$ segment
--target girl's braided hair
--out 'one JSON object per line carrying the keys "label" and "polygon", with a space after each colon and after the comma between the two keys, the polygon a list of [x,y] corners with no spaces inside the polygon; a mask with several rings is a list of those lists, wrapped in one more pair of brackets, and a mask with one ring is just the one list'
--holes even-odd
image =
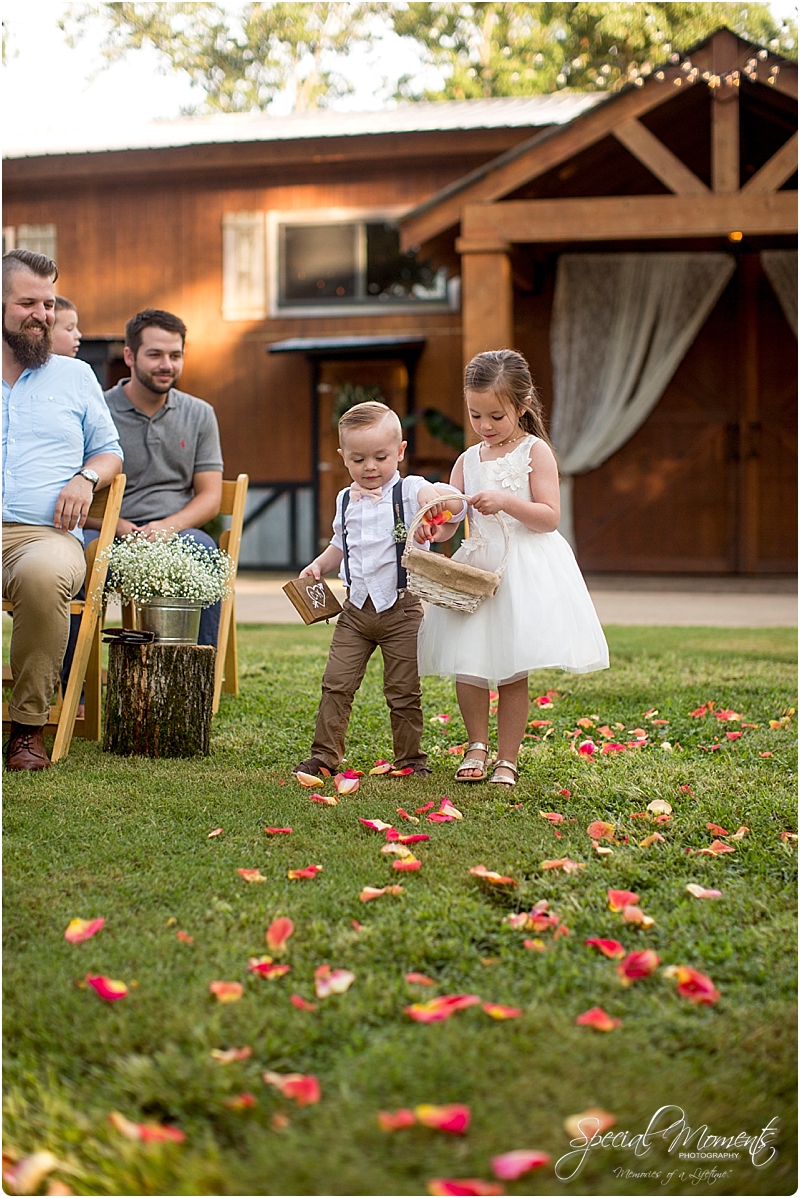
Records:
{"label": "girl's braided hair", "polygon": [[479,393],[494,392],[502,403],[512,410],[521,428],[541,439],[552,449],[552,445],[545,426],[542,402],[533,382],[527,362],[518,352],[507,349],[478,353],[467,365],[464,378],[465,391],[474,391]]}

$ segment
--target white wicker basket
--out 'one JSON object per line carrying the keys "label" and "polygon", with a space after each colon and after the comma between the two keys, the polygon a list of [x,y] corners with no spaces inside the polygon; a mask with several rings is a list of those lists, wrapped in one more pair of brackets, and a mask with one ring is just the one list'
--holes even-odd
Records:
{"label": "white wicker basket", "polygon": [[[506,568],[510,549],[510,539],[505,521],[499,513],[494,515],[500,526],[504,539],[504,552],[502,560],[496,572],[484,570],[430,551],[417,548],[413,544],[414,533],[427,512],[448,497],[444,496],[421,507],[414,517],[408,531],[402,563],[406,570],[408,589],[421,599],[434,605],[466,613],[473,613],[484,599],[496,593]],[[454,492],[452,497],[467,501],[465,497]]]}

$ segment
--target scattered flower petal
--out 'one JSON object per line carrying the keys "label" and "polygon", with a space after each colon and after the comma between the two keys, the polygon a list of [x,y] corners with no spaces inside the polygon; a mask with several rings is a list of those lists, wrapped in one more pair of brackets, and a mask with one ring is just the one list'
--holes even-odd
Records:
{"label": "scattered flower petal", "polygon": [[405,820],[417,824],[419,823],[419,819],[415,816],[413,816],[408,813],[402,808],[397,808],[397,813]]}
{"label": "scattered flower petal", "polygon": [[590,946],[595,948],[606,957],[610,959],[622,959],[625,955],[625,948],[619,941],[611,939],[593,938],[589,938],[584,941],[585,945]]}
{"label": "scattered flower petal", "polygon": [[687,966],[668,966],[663,972],[665,977],[675,977],[678,983],[677,991],[680,995],[697,1004],[706,1005],[714,1005],[718,1000],[720,996],[711,979],[706,974]]}
{"label": "scattered flower petal", "polygon": [[639,906],[635,905],[626,905],[622,911],[622,917],[624,922],[629,923],[633,923],[645,928],[651,927],[656,923],[652,917],[646,916]]}
{"label": "scattered flower petal", "polygon": [[496,1003],[487,1002],[482,1004],[482,1008],[484,1012],[494,1019],[499,1021],[520,1017],[525,1012],[521,1009]]}
{"label": "scattered flower petal", "polygon": [[359,776],[350,776],[346,773],[340,773],[335,776],[334,783],[338,795],[346,795],[354,793],[359,789]]}
{"label": "scattered flower petal", "polygon": [[798,834],[790,831],[781,831],[781,841],[785,843],[791,840],[798,841]]}
{"label": "scattered flower petal", "polygon": [[734,834],[733,833],[732,839],[737,840],[741,840],[750,830],[745,826],[740,826]]}
{"label": "scattered flower petal", "polygon": [[176,933],[176,937],[179,941],[190,944],[194,943],[194,938],[183,930],[178,930]]}
{"label": "scattered flower petal", "polygon": [[639,842],[640,847],[648,848],[649,847],[656,843],[665,842],[665,837],[658,832],[654,832]]}
{"label": "scattered flower petal", "polygon": [[324,780],[316,776],[302,772],[298,772],[293,775],[300,785],[305,788],[311,789],[324,786]]}
{"label": "scattered flower petal", "polygon": [[464,1134],[468,1129],[471,1117],[470,1107],[462,1104],[450,1104],[439,1106],[428,1104],[421,1104],[416,1107],[414,1112],[419,1123],[435,1130],[456,1134]]}
{"label": "scattered flower petal", "polygon": [[405,981],[409,983],[422,985],[425,986],[433,986],[436,984],[433,979],[421,973],[413,972],[405,973]]}
{"label": "scattered flower petal", "polygon": [[526,939],[522,942],[525,948],[532,951],[542,952],[546,951],[546,944],[540,939],[536,938],[534,939]]}
{"label": "scattered flower petal", "polygon": [[317,1004],[309,1002],[297,994],[292,994],[290,997],[290,1001],[297,1009],[305,1011],[315,1011],[317,1008]]}
{"label": "scattered flower petal", "polygon": [[491,1166],[494,1176],[501,1180],[515,1180],[535,1168],[549,1164],[551,1159],[550,1155],[544,1152],[524,1149],[519,1149],[491,1158]]}
{"label": "scattered flower petal", "polygon": [[439,814],[446,815],[452,819],[459,820],[463,819],[463,815],[452,803],[447,797],[443,797],[440,804],[439,810]]}
{"label": "scattered flower petal", "polygon": [[555,929],[553,936],[553,940],[556,941],[560,939],[571,935],[571,930],[563,923]]}
{"label": "scattered flower petal", "polygon": [[613,855],[614,850],[606,846],[601,846],[597,840],[593,840],[592,844],[594,851],[600,855]]}
{"label": "scattered flower petal", "polygon": [[566,817],[559,813],[551,812],[541,812],[540,810],[539,815],[552,824],[558,824],[566,822]]}
{"label": "scattered flower petal", "polygon": [[129,1120],[119,1112],[112,1111],[109,1116],[109,1121],[116,1130],[129,1139],[147,1142],[158,1142],[169,1141],[180,1143],[184,1141],[186,1137],[184,1132],[174,1126],[159,1124],[140,1124]]}
{"label": "scattered flower petal", "polygon": [[324,964],[315,969],[315,989],[318,998],[323,999],[333,994],[342,994],[346,992],[355,980],[355,974],[345,969],[331,970],[330,964]]}
{"label": "scattered flower petal", "polygon": [[626,906],[639,903],[639,896],[633,892],[624,890],[615,890],[611,889],[607,891],[607,896],[610,910],[615,912],[620,911]]}
{"label": "scattered flower petal", "polygon": [[[70,1174],[73,1170],[48,1151],[37,1152],[10,1163],[4,1149],[3,1158],[3,1180],[9,1188],[7,1192],[18,1194],[35,1194],[47,1175],[56,1169],[66,1169]],[[73,1191],[67,1187],[67,1191],[70,1195]]]}
{"label": "scattered flower petal", "polygon": [[370,820],[359,818],[359,823],[371,830],[378,832],[384,832],[388,830],[393,830],[392,825],[378,819]]}
{"label": "scattered flower petal", "polygon": [[269,949],[273,952],[279,954],[284,951],[288,940],[294,932],[294,925],[292,920],[287,917],[279,917],[272,922],[266,933],[266,942]]}
{"label": "scattered flower petal", "polygon": [[124,982],[112,979],[104,975],[90,975],[86,974],[85,981],[88,985],[92,986],[100,998],[109,1002],[124,998],[128,993],[128,987]]}
{"label": "scattered flower petal", "polygon": [[545,719],[537,719],[529,722],[528,726],[537,728],[544,727],[552,725],[552,721]]}
{"label": "scattered flower petal", "polygon": [[596,1134],[601,1134],[615,1125],[617,1121],[616,1117],[600,1108],[590,1108],[585,1111],[571,1116],[564,1120],[563,1127],[572,1140],[582,1138],[588,1141]]}
{"label": "scattered flower petal", "polygon": [[269,979],[280,978],[289,972],[291,967],[285,964],[273,964],[271,957],[265,956],[260,958],[254,957],[249,958],[248,971],[258,976]]}
{"label": "scattered flower petal", "polygon": [[321,793],[314,793],[308,796],[311,801],[330,806],[338,805],[338,799],[333,796],[328,796]]}
{"label": "scattered flower petal", "polygon": [[613,842],[615,830],[614,824],[604,821],[597,821],[593,822],[587,826],[586,832],[592,840],[600,840],[604,839]]}
{"label": "scattered flower petal", "polygon": [[281,1092],[283,1096],[294,1100],[299,1107],[314,1104],[320,1101],[321,1093],[318,1078],[314,1075],[304,1075],[296,1073],[282,1074],[270,1071],[266,1071],[262,1076],[265,1083],[275,1087]]}
{"label": "scattered flower petal", "polygon": [[693,795],[694,793],[691,787],[687,785],[681,785],[679,788],[680,793],[684,793],[688,794]]}
{"label": "scattered flower petal", "polygon": [[634,981],[648,976],[653,973],[660,963],[661,959],[652,949],[630,952],[616,967],[616,971],[623,985],[628,986]]}
{"label": "scattered flower petal", "polygon": [[481,1196],[502,1195],[504,1191],[502,1184],[486,1182],[480,1179],[466,1179],[434,1178],[427,1181],[428,1193],[436,1198],[443,1196]]}
{"label": "scattered flower petal", "polygon": [[553,860],[546,860],[540,863],[540,868],[544,870],[557,869],[561,869],[567,874],[571,874],[577,872],[578,870],[586,868],[585,864],[576,862],[567,857]]}
{"label": "scattered flower petal", "polygon": [[310,879],[315,877],[315,875],[323,870],[323,866],[312,864],[303,869],[289,870],[287,876],[289,880],[302,879]]}
{"label": "scattered flower petal", "polygon": [[408,872],[418,871],[421,867],[421,861],[413,857],[392,861],[392,867],[394,870]]}
{"label": "scattered flower petal", "polygon": [[252,1056],[252,1049],[249,1045],[241,1048],[215,1049],[210,1052],[211,1058],[223,1065],[246,1060]]}
{"label": "scattered flower petal", "polygon": [[742,715],[730,709],[724,709],[715,712],[716,719],[720,721],[739,721],[743,719]]}
{"label": "scattered flower petal", "polygon": [[393,768],[393,762],[382,759],[376,761],[374,767],[369,772],[370,775],[381,775],[388,774]]}
{"label": "scattered flower petal", "polygon": [[279,827],[267,826],[264,830],[268,835],[291,834],[292,832],[292,827]]}
{"label": "scattered flower petal", "polygon": [[708,889],[694,883],[686,884],[686,891],[694,897],[700,899],[714,899],[722,897],[722,892],[714,889]]}
{"label": "scattered flower petal", "polygon": [[409,766],[401,769],[392,769],[390,772],[390,776],[397,777],[403,777],[411,775],[414,773],[413,767]]}
{"label": "scattered flower petal", "polygon": [[391,885],[380,888],[371,887],[367,886],[363,888],[359,896],[361,902],[367,902],[386,894],[390,894],[396,896],[403,892],[403,885]]}
{"label": "scattered flower petal", "polygon": [[627,746],[619,742],[609,741],[603,745],[600,751],[601,755],[606,755],[620,753],[627,751]]}
{"label": "scattered flower petal", "polygon": [[224,1100],[224,1104],[227,1108],[235,1111],[239,1111],[252,1108],[258,1105],[257,1100],[250,1092],[242,1092],[242,1093]]}
{"label": "scattered flower petal", "polygon": [[590,739],[578,743],[577,748],[577,753],[590,759],[597,751],[598,746]]}
{"label": "scattered flower petal", "polygon": [[101,917],[93,920],[84,920],[79,918],[75,918],[71,920],[64,934],[64,939],[73,944],[82,942],[89,939],[102,929],[105,923],[105,918]]}
{"label": "scattered flower petal", "polygon": [[560,796],[570,800],[571,797],[571,790],[564,788],[560,788],[556,793]]}
{"label": "scattered flower petal", "polygon": [[237,873],[246,881],[250,883],[259,883],[266,882],[267,878],[263,875],[261,873],[259,869],[237,869]]}
{"label": "scattered flower petal", "polygon": [[426,804],[418,808],[415,808],[415,812],[419,815],[431,810],[435,806],[434,802],[431,801]]}
{"label": "scattered flower petal", "polygon": [[496,872],[488,870],[483,864],[470,868],[469,873],[476,877],[482,882],[494,887],[515,887],[519,885],[517,881],[509,876],[502,875]]}
{"label": "scattered flower petal", "polygon": [[423,1003],[416,1003],[404,1008],[405,1013],[415,1021],[424,1023],[441,1022],[450,1018],[455,1012],[481,1003],[480,997],[475,995],[449,995],[436,998]]}
{"label": "scattered flower petal", "polygon": [[450,721],[451,717],[449,713],[440,713],[433,717],[428,721],[433,724],[447,725]]}
{"label": "scattered flower petal", "polygon": [[735,852],[735,848],[724,844],[721,840],[715,839],[708,847],[696,851],[697,855],[710,855],[715,857],[727,853],[731,853]]}
{"label": "scattered flower petal", "polygon": [[224,828],[220,827],[213,830],[207,834],[207,838],[214,838],[219,836],[223,833],[223,829]]}
{"label": "scattered flower petal", "polygon": [[416,1124],[416,1117],[413,1111],[407,1108],[402,1108],[392,1112],[381,1111],[378,1115],[378,1122],[381,1129],[385,1131],[393,1131],[405,1128]]}
{"label": "scattered flower petal", "polygon": [[216,981],[209,984],[209,991],[216,997],[219,1002],[224,1004],[239,1001],[243,995],[244,987],[240,982]]}
{"label": "scattered flower petal", "polygon": [[588,1026],[598,1031],[605,1032],[609,1032],[617,1028],[621,1024],[621,1020],[610,1017],[601,1007],[594,1007],[581,1014],[575,1019],[575,1023],[580,1026]]}
{"label": "scattered flower petal", "polygon": [[647,804],[647,810],[653,814],[658,815],[671,815],[673,809],[671,805],[668,801],[661,799],[656,799]]}

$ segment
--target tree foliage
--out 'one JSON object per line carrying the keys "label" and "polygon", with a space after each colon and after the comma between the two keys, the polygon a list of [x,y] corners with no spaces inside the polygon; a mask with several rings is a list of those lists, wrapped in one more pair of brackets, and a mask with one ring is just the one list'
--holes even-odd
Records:
{"label": "tree foliage", "polygon": [[562,89],[610,92],[650,72],[672,54],[683,52],[723,25],[752,41],[788,55],[795,54],[796,29],[777,26],[768,4],[694,3],[601,3],[409,3],[392,14],[395,32],[418,42],[422,60],[439,69],[444,85],[419,91],[412,76],[399,80],[398,97],[434,99],[457,99],[549,93]]}
{"label": "tree foliage", "polygon": [[[162,55],[167,67],[186,75],[205,97],[193,112],[265,110],[277,96],[289,92],[296,112],[332,103],[353,90],[342,69],[349,49],[358,44],[374,44],[381,33],[391,32],[416,45],[421,69],[392,83],[399,99],[458,99],[550,93],[562,89],[611,92],[648,73],[675,53],[682,53],[723,25],[754,42],[791,58],[796,55],[796,25],[778,25],[767,3],[669,2],[519,3],[475,2],[313,3],[247,3],[238,7],[223,3],[108,3],[83,5],[61,22],[73,44],[98,19],[105,27],[103,53],[108,63],[150,45]],[[435,85],[426,87],[421,81],[427,70],[437,77]]]}

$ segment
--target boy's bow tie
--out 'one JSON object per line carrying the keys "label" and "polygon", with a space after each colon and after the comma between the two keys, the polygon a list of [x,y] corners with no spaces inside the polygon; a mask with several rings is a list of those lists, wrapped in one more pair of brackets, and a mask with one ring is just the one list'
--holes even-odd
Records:
{"label": "boy's bow tie", "polygon": [[350,487],[350,495],[351,501],[356,502],[364,498],[368,498],[374,503],[379,503],[382,498],[382,488],[374,490],[364,488],[356,482],[353,482]]}

